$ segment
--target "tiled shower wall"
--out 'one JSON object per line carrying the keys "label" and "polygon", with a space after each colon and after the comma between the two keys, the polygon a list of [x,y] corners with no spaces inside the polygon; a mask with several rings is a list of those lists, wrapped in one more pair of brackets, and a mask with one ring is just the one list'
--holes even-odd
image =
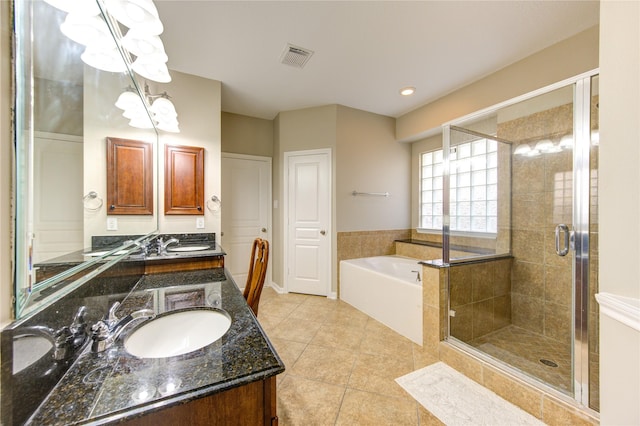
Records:
{"label": "tiled shower wall", "polygon": [[[514,257],[512,279],[512,323],[516,325],[566,344],[571,344],[572,280],[572,265],[571,256],[560,257],[555,252],[555,225],[562,223],[572,227],[573,177],[573,150],[568,150],[556,153],[547,153],[536,157],[514,156],[512,160],[512,253]],[[557,141],[562,135],[572,135],[573,119],[573,104],[567,104],[514,120],[498,124],[498,136],[514,142],[514,149],[518,143],[526,142],[533,146],[537,141],[548,138]],[[592,114],[597,122],[597,109],[593,100]],[[597,181],[597,157],[593,162]],[[597,249],[591,255],[597,258]]]}
{"label": "tiled shower wall", "polygon": [[512,311],[511,306],[511,258],[491,260],[476,263],[460,265],[451,265],[449,269],[450,285],[450,308],[456,315],[450,318],[450,335],[460,340],[466,342],[476,339],[511,324]]}

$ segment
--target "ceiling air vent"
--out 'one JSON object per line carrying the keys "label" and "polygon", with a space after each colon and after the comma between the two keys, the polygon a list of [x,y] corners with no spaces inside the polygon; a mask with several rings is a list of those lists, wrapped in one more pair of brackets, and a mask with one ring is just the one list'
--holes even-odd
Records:
{"label": "ceiling air vent", "polygon": [[294,67],[303,68],[314,53],[313,51],[303,48],[289,44],[285,48],[282,54],[281,58],[281,62],[286,65],[292,66]]}

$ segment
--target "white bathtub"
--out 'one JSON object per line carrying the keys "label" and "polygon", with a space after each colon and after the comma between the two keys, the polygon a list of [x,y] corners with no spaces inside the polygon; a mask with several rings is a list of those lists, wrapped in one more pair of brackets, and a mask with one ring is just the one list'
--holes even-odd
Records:
{"label": "white bathtub", "polygon": [[418,271],[422,275],[422,267],[416,259],[399,256],[380,256],[340,261],[340,299],[346,302],[416,343],[422,345],[423,300],[422,295],[422,282],[417,280]]}

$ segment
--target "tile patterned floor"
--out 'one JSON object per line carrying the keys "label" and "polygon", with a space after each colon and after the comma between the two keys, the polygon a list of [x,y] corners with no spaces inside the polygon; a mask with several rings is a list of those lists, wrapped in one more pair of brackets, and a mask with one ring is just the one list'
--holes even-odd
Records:
{"label": "tile patterned floor", "polygon": [[435,358],[425,354],[419,346],[344,302],[323,297],[294,294],[281,295],[266,287],[261,298],[258,318],[285,365],[287,370],[277,378],[279,425],[443,425],[440,421],[420,405],[395,382],[396,378],[436,362]]}
{"label": "tile patterned floor", "polygon": [[[518,369],[551,385],[559,390],[567,392],[571,387],[571,349],[569,345],[564,345],[556,341],[516,326],[511,325],[468,343],[494,357]],[[553,361],[558,367],[552,367],[541,363],[541,359]]]}

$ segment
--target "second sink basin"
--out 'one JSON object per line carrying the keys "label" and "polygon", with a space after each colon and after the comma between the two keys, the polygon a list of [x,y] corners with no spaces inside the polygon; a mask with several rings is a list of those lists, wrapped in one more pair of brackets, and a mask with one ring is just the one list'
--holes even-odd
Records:
{"label": "second sink basin", "polygon": [[153,319],[144,323],[129,334],[124,343],[125,348],[128,353],[141,358],[163,358],[185,354],[202,348],[220,339],[229,330],[231,323],[230,316],[223,310],[203,308],[201,309],[191,309],[174,311],[160,315]]}

